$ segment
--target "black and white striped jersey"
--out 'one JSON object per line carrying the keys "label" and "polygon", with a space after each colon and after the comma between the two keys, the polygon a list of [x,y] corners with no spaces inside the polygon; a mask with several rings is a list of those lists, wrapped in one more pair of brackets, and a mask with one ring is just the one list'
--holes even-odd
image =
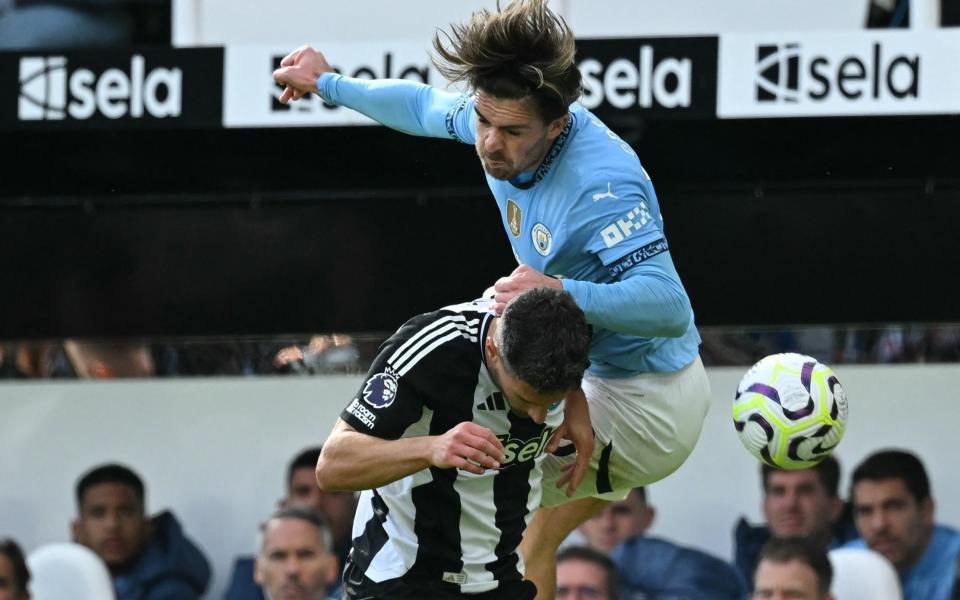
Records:
{"label": "black and white striped jersey", "polygon": [[516,549],[531,515],[540,505],[541,462],[548,438],[563,420],[562,403],[550,408],[544,425],[514,414],[490,376],[484,361],[483,344],[492,317],[487,300],[480,300],[444,308],[412,318],[384,343],[359,393],[340,416],[358,431],[386,439],[442,434],[463,421],[472,421],[493,431],[504,444],[507,459],[499,470],[477,475],[457,469],[428,468],[385,486],[362,492],[353,527],[353,563],[372,581],[379,582],[404,577],[465,594],[481,593],[496,589],[500,582],[522,578],[522,564]]}

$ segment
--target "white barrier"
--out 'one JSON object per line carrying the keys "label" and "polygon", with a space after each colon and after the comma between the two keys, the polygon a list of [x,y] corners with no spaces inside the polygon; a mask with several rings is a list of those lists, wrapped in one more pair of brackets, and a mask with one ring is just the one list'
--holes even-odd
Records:
{"label": "white barrier", "polygon": [[[256,524],[273,509],[284,490],[284,471],[288,460],[303,447],[323,441],[340,410],[360,386],[361,377],[266,377],[112,382],[3,383],[0,392],[0,535],[12,535],[29,551],[42,544],[69,540],[68,523],[76,516],[73,497],[76,478],[90,466],[111,460],[129,464],[146,479],[149,511],[172,508],[190,535],[211,557],[215,578],[208,598],[222,598],[233,556],[253,551]],[[960,421],[956,398],[960,366],[840,366],[835,369],[851,400],[850,426],[837,454],[843,468],[843,488],[854,465],[879,447],[897,446],[915,450],[928,465],[940,521],[960,525],[960,479],[954,476],[956,426]],[[730,402],[743,368],[710,369],[714,400],[699,445],[687,463],[675,475],[651,487],[651,502],[659,508],[653,533],[730,558],[732,527],[739,516],[760,520],[759,467],[738,442],[731,422]]]}

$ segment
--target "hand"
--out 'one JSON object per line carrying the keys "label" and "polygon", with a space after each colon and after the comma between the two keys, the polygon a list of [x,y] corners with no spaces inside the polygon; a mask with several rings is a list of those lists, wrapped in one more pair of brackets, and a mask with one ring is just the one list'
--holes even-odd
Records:
{"label": "hand", "polygon": [[281,67],[274,71],[273,78],[278,84],[286,86],[279,99],[281,103],[285,104],[291,100],[298,100],[308,93],[319,93],[315,83],[321,74],[334,71],[323,55],[323,54],[309,46],[302,46],[285,57],[281,62]]}
{"label": "hand", "polygon": [[564,467],[565,474],[556,483],[558,488],[567,485],[566,495],[570,498],[578,487],[590,466],[590,462],[595,446],[595,440],[592,425],[590,420],[588,403],[582,390],[578,389],[567,397],[564,408],[564,421],[554,434],[547,446],[546,451],[551,453],[557,450],[562,439],[569,439],[576,448],[576,461]]}
{"label": "hand", "polygon": [[495,293],[493,309],[496,315],[501,315],[507,303],[522,292],[532,288],[545,287],[563,290],[560,280],[543,274],[524,264],[520,264],[509,276],[498,279],[494,286]]}
{"label": "hand", "polygon": [[502,444],[491,430],[471,422],[463,422],[434,439],[430,460],[431,464],[439,468],[459,468],[478,475],[483,474],[486,469],[498,469],[506,458]]}

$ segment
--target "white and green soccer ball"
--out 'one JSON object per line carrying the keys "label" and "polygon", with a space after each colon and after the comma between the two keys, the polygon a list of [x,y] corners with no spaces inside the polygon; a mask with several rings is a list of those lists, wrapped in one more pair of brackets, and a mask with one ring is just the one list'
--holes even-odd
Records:
{"label": "white and green soccer ball", "polygon": [[842,439],[848,416],[847,398],[837,378],[829,367],[812,357],[795,353],[781,353],[765,357],[750,368],[740,381],[733,404],[733,419],[736,430],[745,448],[757,459],[776,468],[792,470],[812,467],[829,455]]}

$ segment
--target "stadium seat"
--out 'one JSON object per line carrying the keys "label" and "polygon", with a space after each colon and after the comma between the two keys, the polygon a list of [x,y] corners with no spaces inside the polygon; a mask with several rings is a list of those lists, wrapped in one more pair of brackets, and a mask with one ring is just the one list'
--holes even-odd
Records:
{"label": "stadium seat", "polygon": [[42,546],[30,553],[27,560],[32,579],[31,584],[31,600],[114,600],[115,596],[110,576],[105,565],[94,552],[83,546],[71,543],[57,543]]}
{"label": "stadium seat", "polygon": [[829,551],[829,557],[834,573],[833,583],[831,591],[836,600],[860,600],[867,598],[874,600],[902,600],[902,594],[897,574],[892,565],[882,555],[869,549],[853,548],[840,548]]}

